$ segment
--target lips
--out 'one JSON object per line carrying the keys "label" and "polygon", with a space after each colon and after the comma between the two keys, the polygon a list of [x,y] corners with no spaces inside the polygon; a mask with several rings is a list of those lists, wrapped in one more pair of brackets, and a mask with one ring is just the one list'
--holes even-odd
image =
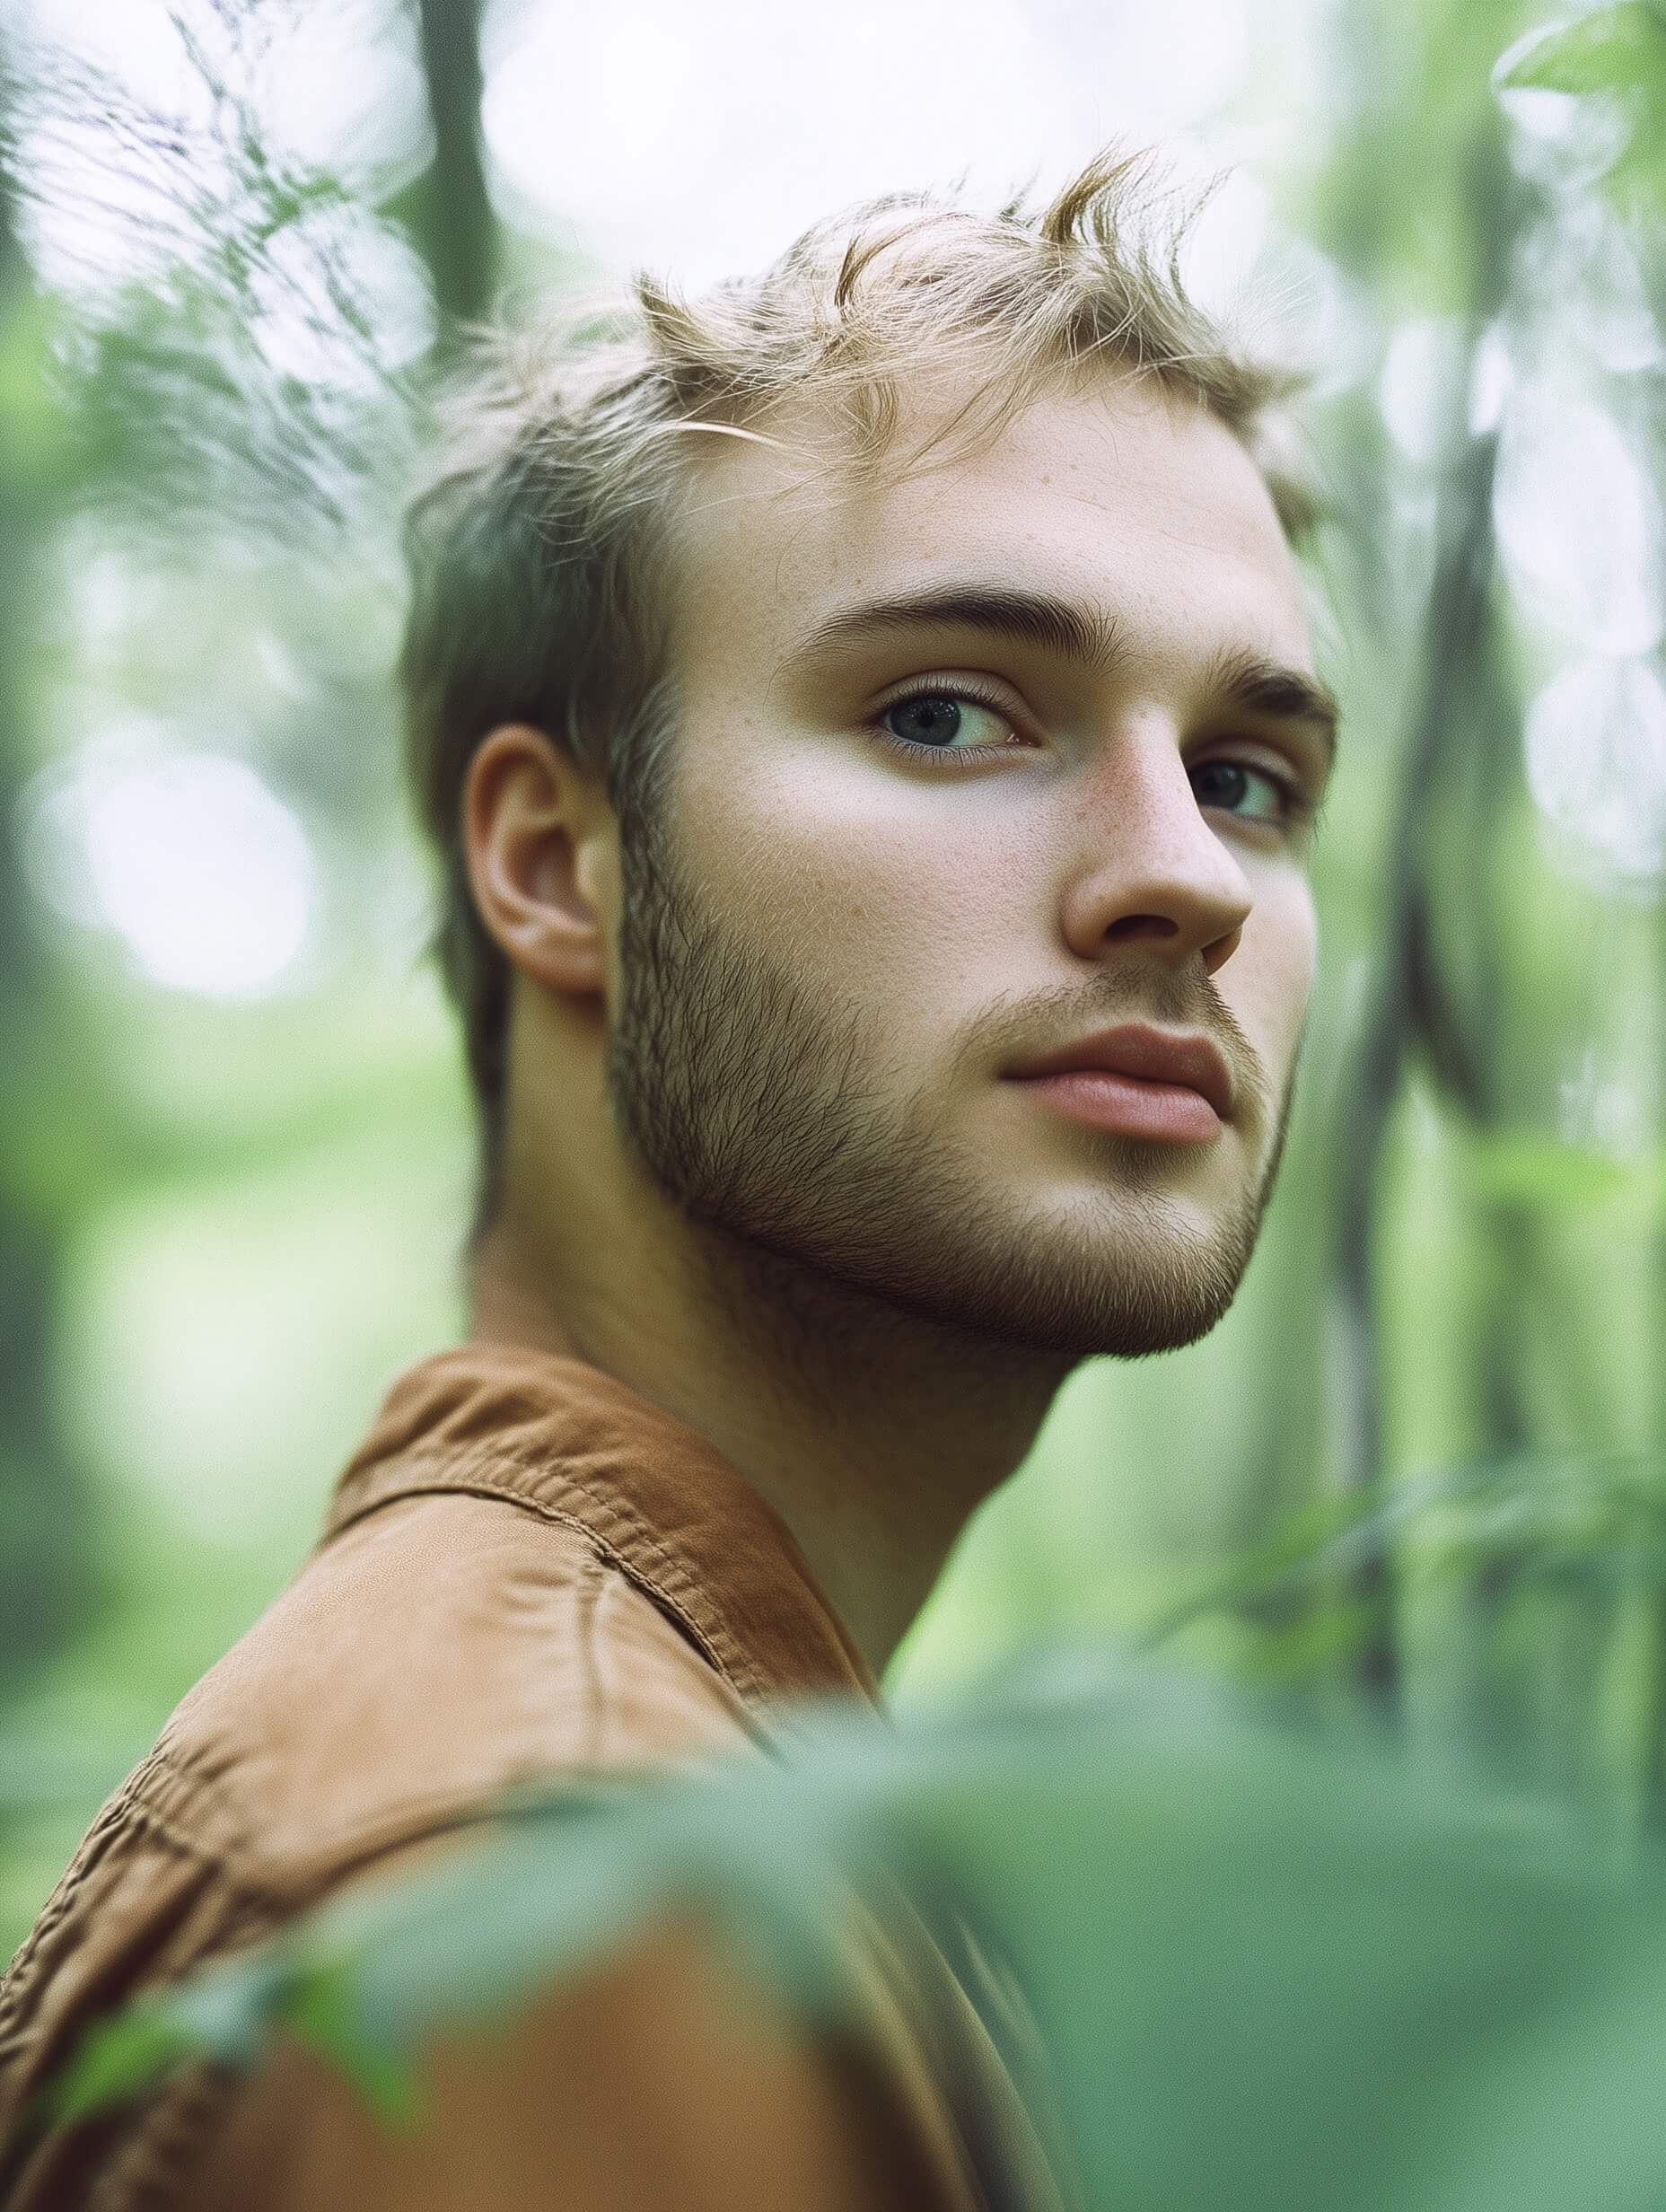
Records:
{"label": "lips", "polygon": [[1101,1071],[1141,1082],[1188,1089],[1201,1094],[1223,1121],[1232,1119],[1234,1086],[1230,1066],[1218,1046],[1202,1033],[1173,1034],[1145,1024],[1127,1024],[1082,1039],[1007,1072],[1012,1080],[1028,1080],[1081,1072]]}

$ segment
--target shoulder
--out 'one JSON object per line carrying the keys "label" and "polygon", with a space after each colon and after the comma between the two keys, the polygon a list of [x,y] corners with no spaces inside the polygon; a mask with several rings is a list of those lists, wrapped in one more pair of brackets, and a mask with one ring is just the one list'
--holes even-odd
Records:
{"label": "shoulder", "polygon": [[247,1886],[298,1905],[367,1859],[486,1811],[505,1793],[538,1780],[662,1768],[739,1749],[753,1742],[753,1723],[738,1694],[659,1606],[578,1529],[530,1513],[513,1499],[449,1492],[399,1498],[346,1529],[317,1552],[267,1614],[180,1704],[158,1745],[171,1772],[201,1785],[191,1795],[200,1839]]}
{"label": "shoulder", "polygon": [[342,1883],[485,1820],[504,1795],[528,1785],[662,1769],[745,1750],[758,1740],[741,1697],[662,1610],[580,1531],[492,1497],[439,1493],[401,1498],[363,1518],[319,1549],[267,1613],[180,1703],[153,1751],[104,1806],[0,1985],[0,2139],[21,2103],[61,2059],[86,2021],[126,1996],[265,1936]]}

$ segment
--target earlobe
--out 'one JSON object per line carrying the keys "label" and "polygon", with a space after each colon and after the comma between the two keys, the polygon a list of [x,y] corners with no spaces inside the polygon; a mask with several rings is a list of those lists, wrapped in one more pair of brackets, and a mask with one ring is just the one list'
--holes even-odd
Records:
{"label": "earlobe", "polygon": [[557,993],[589,996],[605,988],[607,936],[611,922],[606,894],[610,876],[601,847],[613,834],[612,814],[597,786],[546,733],[527,724],[504,724],[491,732],[476,751],[463,789],[461,826],[471,886],[485,926],[508,960],[522,972]]}

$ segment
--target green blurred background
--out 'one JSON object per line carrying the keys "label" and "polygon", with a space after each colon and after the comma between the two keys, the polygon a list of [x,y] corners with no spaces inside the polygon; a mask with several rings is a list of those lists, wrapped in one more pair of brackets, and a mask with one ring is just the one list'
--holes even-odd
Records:
{"label": "green blurred background", "polygon": [[462,320],[646,264],[698,281],[771,256],[811,219],[862,193],[965,180],[980,198],[1060,180],[1109,137],[1162,144],[1182,189],[1226,171],[1185,253],[1198,294],[1314,373],[1302,432],[1330,508],[1309,563],[1321,663],[1345,700],[1345,764],[1315,854],[1324,961],[1282,1190],[1242,1296],[1204,1345],[1161,1362],[1080,1370],[1022,1473],[983,1512],[893,1672],[899,1701],[969,1679],[1038,1637],[1104,1633],[1375,1705],[1437,1751],[1511,1742],[1545,1776],[1625,1805],[1651,1797],[1666,1749],[1660,1359],[1666,1276],[1666,556],[1657,483],[1666,424],[1666,17],[1640,3],[1556,18],[1501,0],[858,0],[814,14],[754,0],[579,12],[546,0],[10,1],[0,72],[0,1953],[23,1930],[100,1797],[303,1558],[335,1476],[396,1371],[455,1336],[471,1139],[457,1044],[424,954],[432,892],[399,787],[390,678],[400,619],[398,487],[422,431],[421,380]]}

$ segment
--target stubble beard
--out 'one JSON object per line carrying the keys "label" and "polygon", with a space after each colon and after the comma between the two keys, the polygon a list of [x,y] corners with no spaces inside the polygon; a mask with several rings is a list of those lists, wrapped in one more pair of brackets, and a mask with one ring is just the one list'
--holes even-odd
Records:
{"label": "stubble beard", "polygon": [[[1030,1207],[932,1120],[933,1098],[897,1066],[876,1008],[833,996],[723,917],[694,887],[657,823],[626,847],[619,1007],[608,1044],[609,1093],[624,1138],[649,1179],[700,1231],[714,1293],[826,1317],[842,1300],[916,1317],[981,1343],[1058,1356],[1138,1357],[1180,1347],[1207,1334],[1231,1305],[1251,1256],[1285,1146],[1294,1074],[1275,1102],[1251,1049],[1206,979],[1144,972],[1136,1001],[1097,1007],[1093,1021],[1147,1017],[1198,1023],[1228,1050],[1255,1129],[1273,1131],[1263,1166],[1220,1217],[1204,1228],[1174,1202],[1172,1148],[1153,1141],[1096,1136],[1104,1189],[1061,1212]],[[960,1049],[967,1065],[989,1066],[989,1043],[1027,1014],[1033,1039],[1037,1006],[993,1008]]]}

